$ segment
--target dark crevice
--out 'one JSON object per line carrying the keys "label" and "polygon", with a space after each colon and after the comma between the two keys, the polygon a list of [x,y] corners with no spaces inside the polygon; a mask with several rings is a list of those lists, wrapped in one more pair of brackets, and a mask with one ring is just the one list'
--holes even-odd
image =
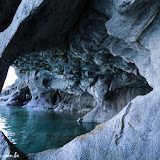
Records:
{"label": "dark crevice", "polygon": [[2,32],[10,25],[12,21],[16,11],[18,7],[21,2],[21,0],[0,0],[0,32]]}

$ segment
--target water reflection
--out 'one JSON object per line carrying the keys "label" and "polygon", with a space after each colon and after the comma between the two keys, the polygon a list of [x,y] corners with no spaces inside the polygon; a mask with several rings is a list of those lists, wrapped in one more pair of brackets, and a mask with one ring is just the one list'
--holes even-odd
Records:
{"label": "water reflection", "polygon": [[2,130],[12,143],[16,144],[17,147],[27,154],[30,153],[34,153],[53,148],[61,147],[65,144],[70,141],[74,138],[79,135],[84,134],[92,130],[96,125],[95,123],[88,123],[80,124],[76,122],[76,119],[81,115],[73,114],[56,114],[52,111],[29,110],[24,109],[19,107],[8,107],[0,106],[0,130]]}

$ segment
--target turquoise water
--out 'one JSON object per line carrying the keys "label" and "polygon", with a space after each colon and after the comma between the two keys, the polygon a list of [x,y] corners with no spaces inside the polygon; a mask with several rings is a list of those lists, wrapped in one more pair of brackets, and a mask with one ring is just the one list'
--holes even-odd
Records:
{"label": "turquoise water", "polygon": [[43,151],[48,149],[61,147],[65,144],[73,139],[77,136],[83,134],[84,134],[94,129],[94,127],[98,124],[92,123],[86,123],[80,124],[75,120],[81,115],[75,114],[67,114],[61,113],[63,114],[57,114],[50,110],[46,111],[34,110],[29,110],[18,107],[8,107],[0,106],[0,130],[3,131],[7,138],[21,150],[27,154],[32,153]]}

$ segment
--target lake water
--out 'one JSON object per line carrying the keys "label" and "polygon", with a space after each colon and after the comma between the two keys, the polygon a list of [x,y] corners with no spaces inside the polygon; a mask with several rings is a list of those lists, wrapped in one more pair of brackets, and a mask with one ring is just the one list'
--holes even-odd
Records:
{"label": "lake water", "polygon": [[81,115],[75,114],[63,114],[65,113],[57,114],[50,110],[46,111],[38,110],[30,110],[24,109],[20,107],[8,107],[0,106],[0,130],[3,131],[7,138],[21,150],[27,154],[32,153],[43,151],[48,149],[61,147],[68,142],[75,138],[76,136],[84,134],[94,129],[97,124],[93,123],[87,123],[79,124],[76,120]]}

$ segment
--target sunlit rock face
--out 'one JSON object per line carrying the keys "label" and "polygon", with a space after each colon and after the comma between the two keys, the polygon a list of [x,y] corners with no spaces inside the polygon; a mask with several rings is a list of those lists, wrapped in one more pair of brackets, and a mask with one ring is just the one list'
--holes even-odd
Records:
{"label": "sunlit rock face", "polygon": [[26,155],[17,148],[16,147],[16,146],[11,143],[4,134],[0,131],[0,145],[1,143],[0,148],[0,159],[3,160],[11,160],[15,159],[20,160],[27,160],[27,159]]}

